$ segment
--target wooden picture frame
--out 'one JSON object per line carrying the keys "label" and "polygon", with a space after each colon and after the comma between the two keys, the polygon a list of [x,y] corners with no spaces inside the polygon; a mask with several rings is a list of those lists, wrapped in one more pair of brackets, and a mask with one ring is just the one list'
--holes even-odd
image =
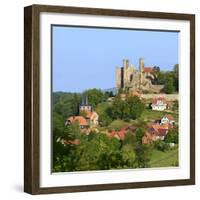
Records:
{"label": "wooden picture frame", "polygon": [[[63,193],[64,192],[76,192],[91,191],[106,190],[121,189],[140,188],[157,187],[166,186],[189,185],[195,184],[195,16],[191,14],[165,13],[157,12],[140,11],[105,9],[89,8],[71,7],[40,5],[34,5],[25,7],[24,12],[24,96],[25,94],[24,101],[24,191],[31,194]],[[151,181],[120,183],[100,184],[68,186],[46,187],[41,187],[40,184],[40,111],[40,58],[41,60],[40,51],[40,14],[43,12],[47,13],[72,14],[99,16],[103,17],[105,16],[133,18],[134,17],[148,19],[182,20],[189,22],[190,26],[190,84],[190,123],[190,148],[190,173],[188,179],[170,180]]]}

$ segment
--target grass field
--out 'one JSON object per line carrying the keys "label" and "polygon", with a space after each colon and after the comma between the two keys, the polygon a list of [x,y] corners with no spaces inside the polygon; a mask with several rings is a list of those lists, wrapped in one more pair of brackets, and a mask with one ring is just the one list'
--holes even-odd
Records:
{"label": "grass field", "polygon": [[149,109],[145,109],[140,118],[140,120],[147,121],[152,121],[161,119],[165,114],[171,114],[174,118],[177,123],[178,119],[178,114],[168,112],[164,111],[156,111]]}
{"label": "grass field", "polygon": [[120,129],[125,126],[129,124],[130,123],[125,122],[122,120],[115,120],[107,127],[110,129],[116,129],[114,130],[119,129]]}
{"label": "grass field", "polygon": [[150,163],[150,167],[163,167],[176,166],[178,162],[178,148],[174,148],[174,149],[164,152],[156,150],[153,150]]}

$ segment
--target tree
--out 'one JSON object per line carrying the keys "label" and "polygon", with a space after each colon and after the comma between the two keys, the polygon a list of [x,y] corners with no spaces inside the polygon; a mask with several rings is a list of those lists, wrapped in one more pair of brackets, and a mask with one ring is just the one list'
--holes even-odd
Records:
{"label": "tree", "polygon": [[161,84],[159,85],[165,84],[166,75],[167,74],[161,71],[156,73],[158,74],[157,75],[156,84]]}
{"label": "tree", "polygon": [[135,149],[136,158],[135,159],[135,166],[138,168],[144,168],[149,167],[150,158],[152,151],[152,150],[151,146],[147,145],[138,144]]}
{"label": "tree", "polygon": [[145,106],[139,98],[140,97],[135,96],[131,97],[133,96],[129,97],[128,96],[127,103],[127,108],[129,108],[128,117],[132,119],[136,119],[140,117],[145,108]]}
{"label": "tree", "polygon": [[89,141],[87,135],[86,137],[81,139],[81,144],[77,146],[77,166],[74,170],[78,171],[83,170],[102,170],[107,169],[116,168],[121,165],[122,160],[119,149],[120,147],[120,143],[118,139],[114,138],[110,139],[105,134],[99,133],[100,134],[93,133],[93,134]]}
{"label": "tree", "polygon": [[179,103],[177,99],[176,101],[174,101],[172,109],[174,111],[178,111],[179,105]]}
{"label": "tree", "polygon": [[100,90],[95,88],[94,89],[90,89],[86,91],[85,91],[83,95],[87,95],[88,96],[88,100],[90,104],[93,104],[91,105],[95,108],[99,103],[104,102],[107,98],[106,99],[107,95]]}
{"label": "tree", "polygon": [[101,126],[107,126],[112,122],[112,118],[110,117],[109,116],[106,112],[104,112],[100,114],[99,117],[99,122]]}
{"label": "tree", "polygon": [[168,94],[170,94],[174,92],[175,90],[173,80],[173,78],[169,76],[166,78],[165,88],[165,92]]}
{"label": "tree", "polygon": [[61,115],[55,112],[53,112],[53,134],[55,137],[57,139],[62,136],[65,126],[64,125],[64,121]]}
{"label": "tree", "polygon": [[114,97],[113,91],[106,91],[105,94],[107,97]]}
{"label": "tree", "polygon": [[178,144],[178,129],[179,128],[175,127],[174,128],[169,130],[168,133],[165,138],[165,142],[168,143],[173,143]]}
{"label": "tree", "polygon": [[80,116],[86,117],[87,116],[87,112],[85,110],[81,110],[79,113]]}
{"label": "tree", "polygon": [[179,85],[179,65],[177,64],[175,65],[174,66],[174,70],[173,68],[174,76],[174,86],[176,91],[178,91]]}
{"label": "tree", "polygon": [[160,67],[158,66],[154,66],[153,69],[154,70],[150,73],[152,74],[154,78],[152,80],[151,75],[149,78],[151,79],[152,83],[156,85],[159,84],[158,80],[158,76],[160,72]]}
{"label": "tree", "polygon": [[125,100],[123,100],[119,97],[116,97],[114,101],[111,110],[111,114],[110,112],[112,118],[115,119],[122,119],[126,121],[130,120],[131,119],[135,119],[139,118],[144,110],[145,106],[137,96],[129,97]]}
{"label": "tree", "polygon": [[71,141],[80,138],[80,133],[79,124],[77,123],[73,123],[72,125],[64,126],[64,123],[61,116],[57,113],[53,113],[53,171],[57,172],[66,171],[71,171],[74,167],[75,169],[76,162],[74,157],[75,155],[75,146],[70,144],[65,146],[61,142],[62,140]]}
{"label": "tree", "polygon": [[79,95],[76,93],[75,93],[72,98],[70,102],[71,103],[71,107],[72,111],[74,114],[75,115],[77,115],[79,112],[79,107],[81,99],[80,95]]}
{"label": "tree", "polygon": [[80,95],[76,93],[70,93],[57,92],[53,93],[53,111],[59,114],[63,119],[64,120],[70,116],[75,115],[77,115],[79,110],[80,99]]}
{"label": "tree", "polygon": [[126,168],[135,168],[135,164],[136,154],[134,150],[134,146],[133,146],[130,144],[126,144],[125,146],[124,144],[121,150],[122,160],[123,161],[122,164],[123,166],[121,167]]}
{"label": "tree", "polygon": [[168,148],[170,148],[168,144],[161,140],[157,140],[154,144],[154,145],[157,150],[165,152],[166,151],[170,149]]}
{"label": "tree", "polygon": [[145,132],[144,128],[139,128],[137,129],[135,135],[136,133],[136,139],[137,143],[142,144],[142,139],[145,133]]}
{"label": "tree", "polygon": [[66,140],[71,140],[80,139],[81,135],[81,133],[79,123],[80,122],[76,121],[71,124],[66,126],[65,127],[64,133],[62,138]]}
{"label": "tree", "polygon": [[109,112],[112,118],[115,119],[123,119],[124,117],[124,113],[125,115],[124,111],[126,107],[125,101],[121,100],[120,96],[117,96],[114,100],[112,106],[109,110]]}
{"label": "tree", "polygon": [[136,135],[133,133],[129,131],[128,131],[125,136],[124,140],[123,141],[123,146],[126,145],[131,145],[133,148],[136,144]]}

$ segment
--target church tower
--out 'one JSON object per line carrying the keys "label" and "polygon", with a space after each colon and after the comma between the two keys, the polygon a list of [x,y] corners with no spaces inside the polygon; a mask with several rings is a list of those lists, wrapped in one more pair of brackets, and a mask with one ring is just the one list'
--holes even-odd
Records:
{"label": "church tower", "polygon": [[79,112],[84,111],[88,111],[92,112],[92,105],[89,104],[88,100],[88,96],[87,95],[83,95],[82,97],[82,101],[79,107]]}

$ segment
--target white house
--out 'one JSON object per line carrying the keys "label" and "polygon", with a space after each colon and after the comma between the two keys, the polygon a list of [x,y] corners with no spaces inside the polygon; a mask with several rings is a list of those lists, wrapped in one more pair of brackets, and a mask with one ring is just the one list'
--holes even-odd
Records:
{"label": "white house", "polygon": [[175,123],[174,117],[172,115],[168,114],[168,115],[163,116],[161,120],[161,124],[165,124],[168,123],[172,125]]}
{"label": "white house", "polygon": [[166,102],[165,98],[161,97],[157,98],[156,98],[152,100],[152,105],[151,103],[152,110],[163,111],[166,109],[167,109],[167,100]]}

